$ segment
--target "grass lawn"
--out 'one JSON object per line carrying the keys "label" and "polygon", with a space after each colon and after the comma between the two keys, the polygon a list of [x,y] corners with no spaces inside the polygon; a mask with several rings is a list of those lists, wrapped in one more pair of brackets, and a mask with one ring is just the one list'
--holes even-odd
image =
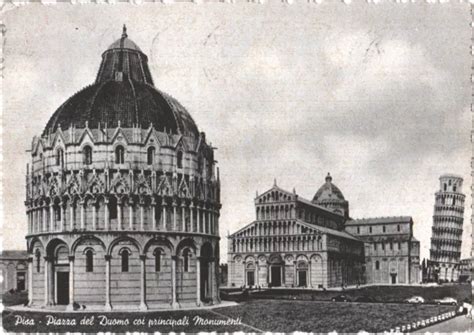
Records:
{"label": "grass lawn", "polygon": [[[309,332],[329,332],[335,330],[339,332],[357,332],[362,329],[371,332],[380,332],[391,328],[437,315],[455,309],[451,306],[392,304],[364,303],[345,303],[314,301],[298,301],[257,299],[242,303],[237,306],[219,308],[210,310],[154,312],[142,313],[138,312],[96,313],[66,313],[44,312],[15,312],[7,310],[3,311],[3,326],[6,330],[16,332],[64,332],[68,331],[81,332],[120,332],[131,331],[152,332],[156,331],[165,332],[197,332],[202,331],[233,332],[237,331],[254,332],[254,327],[263,331],[282,332],[304,331]],[[237,320],[241,319],[242,323],[237,325],[196,325],[194,321],[196,317],[211,320]],[[48,319],[47,314],[63,319],[75,320],[75,325],[46,325]],[[175,320],[175,322],[188,319],[188,325],[165,325],[149,325],[150,320]],[[128,324],[99,325],[99,315],[105,316],[110,320],[128,320]],[[20,315],[26,319],[33,319],[34,325],[14,325]],[[81,319],[94,316],[94,325],[81,325]],[[134,325],[133,321],[144,318],[144,325]]]}
{"label": "grass lawn", "polygon": [[433,300],[449,296],[454,298],[461,302],[466,298],[472,301],[471,285],[469,284],[447,284],[440,286],[431,287],[411,286],[372,286],[355,289],[348,289],[343,292],[329,291],[319,291],[297,290],[279,289],[267,290],[259,292],[255,291],[251,293],[252,298],[287,299],[308,300],[329,301],[334,297],[340,294],[344,294],[352,300],[361,296],[369,296],[376,299],[379,302],[401,302],[408,298],[416,295],[424,298],[426,302],[433,302]]}
{"label": "grass lawn", "polygon": [[280,332],[291,332],[295,331],[316,332],[356,332],[363,330],[370,332],[379,332],[427,318],[454,310],[454,308],[449,306],[425,305],[393,304],[363,303],[345,303],[314,301],[253,300],[252,300],[233,307],[215,309],[217,312],[234,317],[240,316],[244,323],[251,325],[265,331]]}

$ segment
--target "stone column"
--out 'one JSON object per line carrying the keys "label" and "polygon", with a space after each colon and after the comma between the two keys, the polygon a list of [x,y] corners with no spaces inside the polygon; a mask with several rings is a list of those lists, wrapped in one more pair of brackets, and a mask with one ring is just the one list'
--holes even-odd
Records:
{"label": "stone column", "polygon": [[105,255],[106,266],[105,281],[105,305],[104,309],[107,311],[113,310],[110,301],[110,264],[111,256],[109,255]]}
{"label": "stone column", "polygon": [[65,216],[66,211],[65,206],[64,207],[62,203],[60,205],[61,216],[60,223],[60,231],[64,231],[65,229]]}
{"label": "stone column", "polygon": [[97,208],[96,204],[93,203],[92,206],[93,213],[92,213],[93,215],[92,220],[93,230],[97,230]]}
{"label": "stone column", "polygon": [[56,230],[54,226],[55,226],[55,218],[54,207],[53,203],[51,203],[49,208],[50,218],[49,217],[50,225],[49,231],[51,232]]}
{"label": "stone column", "polygon": [[36,231],[35,216],[35,212],[34,208],[32,208],[30,214],[31,214],[32,222],[32,233],[35,233]]}
{"label": "stone column", "polygon": [[84,207],[85,203],[84,200],[81,200],[80,203],[80,220],[81,230],[84,230],[85,228],[85,218]]}
{"label": "stone column", "polygon": [[155,231],[157,230],[156,213],[156,204],[154,200],[154,198],[151,204],[152,210],[152,230]]}
{"label": "stone column", "polygon": [[185,204],[183,203],[181,203],[181,219],[182,231],[184,232],[186,231],[185,208]]}
{"label": "stone column", "polygon": [[190,214],[190,231],[194,232],[198,231],[194,228],[194,205],[191,201],[189,208]]}
{"label": "stone column", "polygon": [[202,206],[198,205],[196,210],[197,216],[197,232],[202,233],[201,224],[201,222],[200,218],[201,220],[200,211],[201,207]]}
{"label": "stone column", "polygon": [[48,276],[48,257],[44,257],[44,262],[43,266],[44,274],[44,306],[48,306],[49,298],[49,293],[48,295],[49,290],[48,281],[49,283]]}
{"label": "stone column", "polygon": [[270,263],[266,263],[268,264],[267,267],[268,283],[269,286],[272,282],[272,272],[271,270],[272,268]]}
{"label": "stone column", "polygon": [[256,264],[256,282],[255,280],[256,287],[259,287],[259,264],[258,259],[257,257]]}
{"label": "stone column", "polygon": [[177,256],[172,256],[171,258],[172,260],[172,264],[171,262],[172,268],[171,278],[172,280],[172,288],[171,286],[172,292],[172,298],[171,307],[174,308],[178,308],[179,306],[177,302],[176,291],[176,266]]}
{"label": "stone column", "polygon": [[141,274],[140,279],[140,305],[139,309],[143,311],[148,309],[146,302],[146,265],[145,263],[146,259],[146,255],[140,255]]}
{"label": "stone column", "polygon": [[105,200],[104,198],[104,220],[105,222],[104,227],[105,225],[105,230],[109,230],[110,228],[109,216],[108,205],[109,201],[107,197]]}
{"label": "stone column", "polygon": [[294,277],[293,284],[294,282],[294,287],[298,287],[298,277],[297,268],[297,264],[296,259],[294,262],[293,260],[294,272]]}
{"label": "stone column", "polygon": [[133,217],[134,219],[133,210],[133,202],[131,199],[129,202],[129,230],[132,231],[133,229],[133,220],[134,222]]}
{"label": "stone column", "polygon": [[211,210],[210,208],[208,212],[209,220],[209,234],[213,235],[214,234],[213,219],[213,212],[212,207]]}
{"label": "stone column", "polygon": [[209,208],[207,211],[207,232],[208,234],[212,234],[212,230],[211,215],[211,211]]}
{"label": "stone column", "polygon": [[27,212],[28,228],[28,234],[31,234],[32,233],[31,224],[31,220],[30,211],[28,207]]}
{"label": "stone column", "polygon": [[119,201],[117,203],[117,230],[121,230],[123,229],[122,224],[122,207]]}
{"label": "stone column", "polygon": [[41,232],[41,216],[40,209],[38,206],[35,211],[36,215],[36,230],[37,232]]}
{"label": "stone column", "polygon": [[281,286],[285,286],[285,280],[286,282],[285,273],[285,263],[284,261],[282,266],[280,266],[280,267]]}
{"label": "stone column", "polygon": [[307,283],[307,287],[312,287],[312,262],[310,258],[308,261],[308,270],[307,279],[308,277]]}
{"label": "stone column", "polygon": [[167,219],[166,210],[166,202],[164,198],[162,198],[162,218],[161,218],[163,226],[163,230],[165,231],[167,230],[166,223]]}
{"label": "stone column", "polygon": [[44,257],[44,302],[45,306],[49,306],[53,304],[52,293],[53,295],[53,285],[52,276],[53,276],[51,263],[52,259],[49,257]]}
{"label": "stone column", "polygon": [[34,233],[34,219],[33,212],[30,208],[29,212],[30,226],[30,233]]}
{"label": "stone column", "polygon": [[216,304],[220,302],[218,287],[217,276],[216,267],[217,265],[215,260],[213,257],[211,264],[212,271],[211,269],[212,278],[211,281],[212,293],[211,297],[212,297],[213,304]]}
{"label": "stone column", "polygon": [[177,212],[176,210],[177,204],[174,200],[172,204],[173,210],[173,231],[176,231],[177,229],[177,223],[176,216]]}
{"label": "stone column", "polygon": [[68,311],[73,311],[74,309],[74,256],[69,256],[69,303],[66,309]]}
{"label": "stone column", "polygon": [[140,203],[140,230],[143,231],[145,230],[144,223],[144,204],[142,203]]}
{"label": "stone column", "polygon": [[31,306],[33,303],[33,257],[28,257],[28,306]]}
{"label": "stone column", "polygon": [[196,257],[196,287],[197,285],[196,294],[196,304],[198,307],[201,306],[201,285],[200,280],[201,262],[201,257]]}
{"label": "stone column", "polygon": [[71,200],[69,211],[70,209],[70,216],[69,229],[71,232],[74,228],[74,205],[72,201]]}
{"label": "stone column", "polygon": [[46,232],[47,230],[47,215],[46,206],[43,206],[42,209],[42,223],[43,231]]}
{"label": "stone column", "polygon": [[[214,302],[214,280],[214,261],[212,257],[209,262],[208,272],[209,284],[209,295],[213,302]],[[244,267],[244,274],[245,272],[245,265]],[[246,277],[245,275],[245,279],[246,281]]]}

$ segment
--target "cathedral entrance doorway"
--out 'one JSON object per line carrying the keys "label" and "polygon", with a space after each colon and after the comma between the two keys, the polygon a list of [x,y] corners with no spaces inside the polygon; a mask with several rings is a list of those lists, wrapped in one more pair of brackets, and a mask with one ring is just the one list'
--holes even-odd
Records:
{"label": "cathedral entrance doorway", "polygon": [[246,264],[246,286],[254,286],[255,284],[255,272],[256,268],[254,263],[252,262],[248,262],[250,263]]}
{"label": "cathedral entrance doorway", "polygon": [[268,283],[270,287],[279,287],[283,285],[281,284],[285,282],[283,271],[285,263],[284,262],[280,254],[273,254],[275,255],[271,255],[268,264],[269,268],[268,277]]}
{"label": "cathedral entrance doorway", "polygon": [[248,271],[247,274],[247,286],[254,286],[255,284],[255,279],[254,281],[255,275],[254,271]]}
{"label": "cathedral entrance doorway", "polygon": [[391,282],[392,284],[396,284],[397,280],[396,282],[397,274],[395,273],[391,273]]}
{"label": "cathedral entrance doorway", "polygon": [[56,283],[57,295],[56,300],[58,305],[67,305],[69,302],[69,272],[57,272],[56,275],[57,282]]}
{"label": "cathedral entrance doorway", "polygon": [[308,265],[306,261],[299,261],[297,265],[297,277],[298,275],[297,282],[297,286],[300,287],[307,287]]}
{"label": "cathedral entrance doorway", "polygon": [[272,287],[277,287],[281,286],[282,282],[281,274],[282,270],[281,266],[271,266],[271,268],[270,275],[271,273],[270,283]]}
{"label": "cathedral entrance doorway", "polygon": [[299,271],[298,272],[298,286],[301,287],[306,287],[307,285],[306,277],[307,279],[307,274],[306,270],[301,270]]}

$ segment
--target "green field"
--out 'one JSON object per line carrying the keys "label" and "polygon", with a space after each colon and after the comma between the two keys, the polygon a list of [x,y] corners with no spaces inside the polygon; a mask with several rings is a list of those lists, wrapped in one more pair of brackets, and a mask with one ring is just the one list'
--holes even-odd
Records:
{"label": "green field", "polygon": [[389,304],[367,303],[346,303],[310,301],[253,300],[235,307],[216,309],[216,311],[226,315],[240,315],[244,322],[265,331],[282,332],[302,331],[307,332],[356,332],[363,330],[370,332],[379,332],[454,310],[453,307],[429,305]]}
{"label": "green field", "polygon": [[330,301],[334,297],[340,294],[344,294],[353,301],[358,297],[365,296],[369,296],[373,298],[378,302],[401,302],[413,296],[422,296],[427,303],[434,302],[434,300],[446,297],[452,297],[461,302],[467,299],[472,301],[471,284],[446,284],[441,286],[428,287],[414,286],[372,286],[355,289],[348,289],[343,292],[339,291],[317,291],[303,290],[275,289],[259,291],[253,291],[250,297],[254,299],[259,298],[276,299]]}

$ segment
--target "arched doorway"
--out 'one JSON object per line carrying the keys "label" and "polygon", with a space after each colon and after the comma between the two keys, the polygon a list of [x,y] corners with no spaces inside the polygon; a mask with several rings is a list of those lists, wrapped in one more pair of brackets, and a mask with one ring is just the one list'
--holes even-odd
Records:
{"label": "arched doorway", "polygon": [[284,263],[280,255],[274,255],[270,257],[269,264],[268,282],[270,287],[281,287],[284,282]]}
{"label": "arched doorway", "polygon": [[212,247],[210,243],[207,242],[203,244],[201,249],[200,270],[200,293],[201,301],[208,302],[212,301],[212,286],[211,262],[213,254]]}
{"label": "arched doorway", "polygon": [[308,279],[307,281],[308,275],[308,265],[306,261],[300,260],[297,264],[297,286],[300,287],[306,287],[308,284]]}
{"label": "arched doorway", "polygon": [[50,242],[47,248],[47,257],[49,260],[49,268],[44,269],[48,272],[49,283],[48,284],[49,301],[59,305],[69,305],[69,293],[70,289],[69,285],[70,281],[69,276],[69,249],[65,242],[58,239],[55,239]]}
{"label": "arched doorway", "polygon": [[255,281],[256,283],[255,277],[256,267],[254,263],[252,262],[250,262],[246,264],[246,286],[253,287],[251,286],[255,286]]}

